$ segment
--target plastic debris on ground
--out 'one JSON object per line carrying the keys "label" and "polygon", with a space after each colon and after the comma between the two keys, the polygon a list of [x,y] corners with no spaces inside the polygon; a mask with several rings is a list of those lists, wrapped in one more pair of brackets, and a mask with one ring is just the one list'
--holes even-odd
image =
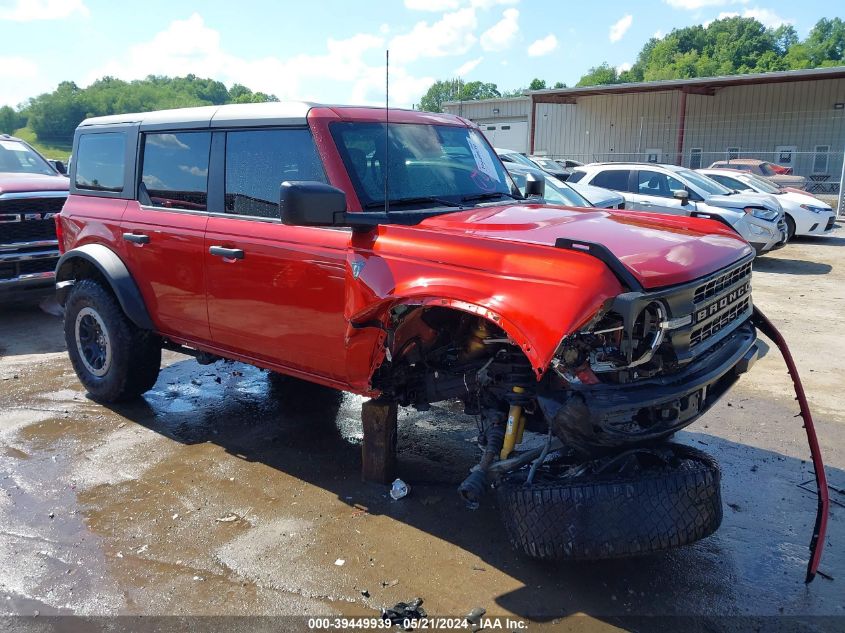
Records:
{"label": "plastic debris on ground", "polygon": [[392,484],[390,491],[390,495],[393,500],[397,500],[401,499],[405,497],[409,494],[410,490],[410,486],[400,479],[398,477]]}

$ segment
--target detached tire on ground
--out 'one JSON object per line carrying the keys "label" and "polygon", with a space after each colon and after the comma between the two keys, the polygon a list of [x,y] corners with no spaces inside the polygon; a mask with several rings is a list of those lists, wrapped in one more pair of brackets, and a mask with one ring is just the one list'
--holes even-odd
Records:
{"label": "detached tire on ground", "polygon": [[671,450],[672,459],[633,472],[587,473],[567,479],[539,472],[532,485],[526,487],[527,469],[508,475],[497,488],[498,504],[506,530],[513,546],[533,558],[547,560],[596,560],[649,554],[692,543],[713,533],[720,526],[722,515],[719,467],[713,458],[702,452],[682,445],[666,444],[661,449]]}
{"label": "detached tire on ground", "polygon": [[119,402],[140,396],[154,385],[160,371],[161,359],[161,340],[153,332],[138,328],[128,319],[111,291],[93,279],[84,279],[74,284],[65,306],[64,331],[68,353],[77,376],[94,400],[105,403]]}

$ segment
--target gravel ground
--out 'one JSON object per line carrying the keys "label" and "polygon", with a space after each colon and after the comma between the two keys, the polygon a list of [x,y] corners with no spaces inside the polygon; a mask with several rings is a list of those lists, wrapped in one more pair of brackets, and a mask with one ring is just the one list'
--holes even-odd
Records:
{"label": "gravel ground", "polygon": [[[678,438],[716,456],[723,468],[724,523],[716,534],[694,545],[659,556],[588,564],[543,564],[524,559],[510,550],[492,498],[474,513],[465,509],[454,490],[476,458],[474,421],[449,406],[400,413],[399,469],[412,494],[395,503],[383,486],[360,483],[360,397],[316,388],[270,384],[266,373],[233,362],[204,366],[170,352],[156,387],[136,404],[106,408],[87,399],[65,355],[60,319],[32,306],[0,310],[0,614],[155,615],[378,615],[379,609],[421,595],[430,614],[458,616],[476,608],[539,628],[660,630],[669,623],[654,616],[702,616],[706,630],[745,629],[754,617],[790,616],[787,620],[762,619],[763,630],[841,630],[845,623],[845,494],[835,492],[821,577],[807,587],[803,582],[816,499],[798,485],[811,478],[808,450],[784,364],[775,351],[759,362],[715,408]],[[845,427],[841,361],[845,356],[845,229],[830,237],[799,240],[755,262],[754,302],[781,328],[799,365],[816,419],[830,484],[845,491]]]}

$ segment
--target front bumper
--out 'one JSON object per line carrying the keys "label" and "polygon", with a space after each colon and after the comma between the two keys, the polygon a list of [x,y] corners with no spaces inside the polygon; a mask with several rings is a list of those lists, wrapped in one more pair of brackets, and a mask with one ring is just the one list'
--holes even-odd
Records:
{"label": "front bumper", "polygon": [[567,445],[585,454],[597,454],[658,441],[689,425],[702,415],[726,393],[741,374],[746,373],[756,361],[767,353],[768,347],[758,339],[753,325],[747,321],[715,348],[692,361],[677,374],[622,384],[581,385],[576,388],[538,394],[538,401],[543,412],[558,437]]}
{"label": "front bumper", "polygon": [[0,299],[5,301],[20,298],[24,298],[38,294],[48,294],[54,291],[55,269],[59,254],[54,241],[39,243],[31,243],[0,246]]}

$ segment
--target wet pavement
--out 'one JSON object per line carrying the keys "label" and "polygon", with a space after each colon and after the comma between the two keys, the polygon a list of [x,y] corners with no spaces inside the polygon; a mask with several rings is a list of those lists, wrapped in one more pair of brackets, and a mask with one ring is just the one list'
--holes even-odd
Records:
{"label": "wet pavement", "polygon": [[[379,609],[421,595],[429,614],[458,616],[480,606],[489,613],[531,622],[531,629],[565,625],[576,630],[649,629],[648,620],[632,628],[628,616],[705,615],[713,630],[742,627],[736,616],[796,616],[794,627],[831,631],[845,624],[845,494],[834,492],[822,576],[806,587],[803,582],[815,510],[815,496],[798,485],[813,478],[808,449],[785,369],[776,352],[763,359],[715,409],[677,438],[715,455],[723,469],[724,522],[715,536],[660,556],[597,563],[551,564],[528,560],[510,550],[491,495],[477,512],[465,510],[454,489],[477,459],[475,421],[452,405],[399,412],[399,474],[412,488],[408,498],[392,501],[387,487],[360,482],[360,397],[296,382],[271,380],[266,372],[232,362],[205,366],[170,352],[155,388],[131,406],[104,407],[87,399],[65,355],[60,320],[31,306],[0,310],[0,614],[295,615],[378,615]],[[754,299],[790,340],[813,407],[831,485],[845,491],[845,427],[841,361],[845,354],[845,236],[794,243],[755,264]]]}

